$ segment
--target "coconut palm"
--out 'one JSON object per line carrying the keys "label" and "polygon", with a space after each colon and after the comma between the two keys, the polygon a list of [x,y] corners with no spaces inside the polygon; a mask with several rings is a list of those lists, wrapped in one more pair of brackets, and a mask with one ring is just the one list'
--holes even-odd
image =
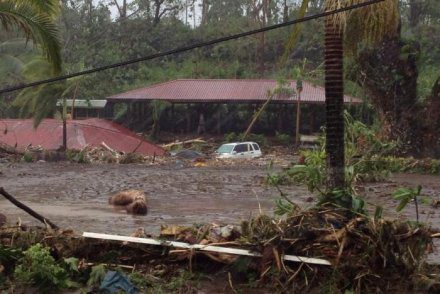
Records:
{"label": "coconut palm", "polygon": [[[345,44],[347,52],[355,53],[358,45],[361,41],[377,42],[390,33],[395,32],[398,25],[398,14],[397,10],[398,6],[397,0],[385,0],[384,2],[368,6],[351,12],[341,13],[326,17],[325,22],[325,84],[326,106],[326,144],[328,187],[332,189],[345,187],[345,177],[344,160],[345,162],[344,137],[343,98],[344,86],[343,81],[344,77],[343,73],[344,31],[352,33],[347,36]],[[364,2],[363,0],[325,0],[325,9],[327,11]],[[349,26],[350,30],[346,30]]]}
{"label": "coconut palm", "polygon": [[41,47],[45,57],[49,60],[53,67],[54,73],[60,72],[61,68],[60,46],[59,31],[54,21],[59,9],[59,0],[0,0],[0,28],[9,31],[19,31],[23,33],[25,37]]}

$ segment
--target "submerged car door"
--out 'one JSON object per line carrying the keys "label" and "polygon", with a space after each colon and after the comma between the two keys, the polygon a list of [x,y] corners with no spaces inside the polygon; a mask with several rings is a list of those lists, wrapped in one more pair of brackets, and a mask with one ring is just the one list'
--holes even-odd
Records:
{"label": "submerged car door", "polygon": [[255,157],[255,152],[253,148],[252,144],[246,144],[248,145],[247,149],[248,147],[248,156],[246,157],[251,158]]}
{"label": "submerged car door", "polygon": [[247,154],[246,154],[248,149],[247,148],[247,144],[239,144],[234,147],[234,151],[236,152],[236,157],[241,158],[245,158]]}

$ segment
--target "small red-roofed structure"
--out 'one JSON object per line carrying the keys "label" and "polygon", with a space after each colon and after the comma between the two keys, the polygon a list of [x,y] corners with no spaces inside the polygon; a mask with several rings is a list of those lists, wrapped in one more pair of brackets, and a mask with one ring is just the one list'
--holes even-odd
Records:
{"label": "small red-roofed structure", "polygon": [[[165,150],[157,145],[153,144],[138,136],[133,132],[113,122],[107,120],[94,118],[83,120],[67,120],[67,148],[80,150],[88,146],[92,146],[96,147],[101,146],[102,142],[114,150],[128,153],[133,152],[149,156],[160,156],[165,154]],[[23,150],[30,145],[35,146],[40,146],[47,150],[54,150],[59,149],[62,144],[63,125],[61,120],[51,119],[44,119],[36,129],[33,126],[33,120],[29,119],[4,119],[0,121],[0,144],[4,144],[11,147],[15,147],[19,150]]]}

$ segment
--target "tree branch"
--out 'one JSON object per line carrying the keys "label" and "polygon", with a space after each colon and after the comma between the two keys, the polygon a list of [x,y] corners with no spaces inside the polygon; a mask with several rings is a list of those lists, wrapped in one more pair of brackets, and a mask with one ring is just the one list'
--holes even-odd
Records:
{"label": "tree branch", "polygon": [[59,227],[46,218],[42,216],[30,208],[14,198],[14,197],[5,191],[3,187],[0,187],[0,194],[2,194],[2,195],[16,206],[20,208],[29,214],[43,223],[47,224],[54,229],[59,229]]}

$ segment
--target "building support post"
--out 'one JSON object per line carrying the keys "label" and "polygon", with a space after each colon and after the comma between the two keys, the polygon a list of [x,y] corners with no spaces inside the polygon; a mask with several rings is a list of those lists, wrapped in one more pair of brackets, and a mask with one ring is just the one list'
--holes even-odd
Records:
{"label": "building support post", "polygon": [[297,103],[296,122],[295,143],[297,147],[299,146],[300,142],[300,126],[301,106],[301,97],[302,85],[302,81],[300,80],[298,80],[296,84],[297,99]]}

